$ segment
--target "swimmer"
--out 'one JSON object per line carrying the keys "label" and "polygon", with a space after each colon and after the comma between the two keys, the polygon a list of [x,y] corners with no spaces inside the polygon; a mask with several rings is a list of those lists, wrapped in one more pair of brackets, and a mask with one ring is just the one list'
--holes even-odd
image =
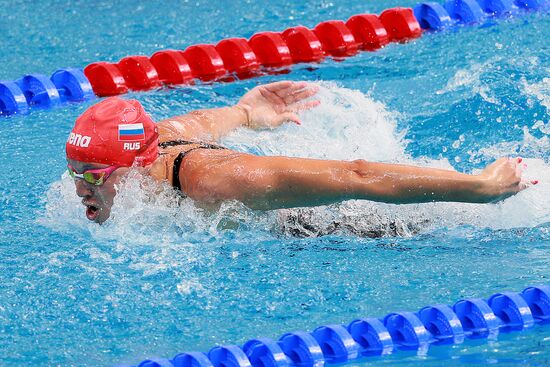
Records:
{"label": "swimmer", "polygon": [[297,112],[314,108],[320,101],[309,99],[317,93],[317,86],[302,82],[282,81],[253,88],[234,106],[193,112],[154,123],[138,101],[110,97],[92,106],[79,117],[66,143],[66,152],[69,175],[74,178],[77,193],[86,209],[86,218],[101,224],[109,218],[118,183],[133,167],[161,182],[167,182],[182,194],[191,198],[200,206],[215,207],[226,200],[238,200],[253,209],[268,210],[284,208],[319,206],[354,199],[359,199],[399,204],[444,201],[479,203],[498,202],[538,182],[522,180],[522,158],[502,158],[487,166],[481,173],[472,175],[449,170],[372,162],[361,160],[346,161],[293,158],[281,156],[260,156],[234,151],[217,144],[219,139],[236,128],[263,129],[274,129],[286,122],[301,123]]}

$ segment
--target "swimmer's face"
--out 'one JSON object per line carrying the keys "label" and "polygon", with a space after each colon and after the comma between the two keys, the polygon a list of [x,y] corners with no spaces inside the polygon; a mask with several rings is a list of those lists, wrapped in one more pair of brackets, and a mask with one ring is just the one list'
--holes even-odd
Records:
{"label": "swimmer's face", "polygon": [[[128,168],[121,167],[117,169],[106,179],[102,185],[97,186],[78,178],[74,180],[77,195],[82,198],[82,204],[86,207],[85,212],[86,217],[90,220],[99,223],[103,223],[109,218],[114,198],[116,194],[115,186],[119,183],[123,176],[128,172]],[[82,173],[86,171],[109,167],[108,165],[82,162],[68,159],[68,163],[72,166],[77,173]]]}

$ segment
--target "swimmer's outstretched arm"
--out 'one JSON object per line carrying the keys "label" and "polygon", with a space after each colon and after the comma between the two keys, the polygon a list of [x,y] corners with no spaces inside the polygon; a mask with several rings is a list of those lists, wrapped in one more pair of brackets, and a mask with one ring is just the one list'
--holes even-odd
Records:
{"label": "swimmer's outstretched arm", "polygon": [[317,93],[317,87],[305,82],[283,81],[255,87],[243,96],[235,106],[194,111],[182,116],[175,117],[159,122],[160,129],[167,126],[172,131],[177,131],[181,138],[208,140],[216,141],[233,130],[240,127],[247,127],[255,129],[268,128],[275,128],[287,121],[301,124],[297,112],[301,110],[306,110],[318,105],[320,101],[303,101]]}
{"label": "swimmer's outstretched arm", "polygon": [[351,199],[362,199],[397,204],[442,201],[484,203],[499,201],[515,194],[536,182],[527,183],[521,180],[522,163],[520,159],[501,158],[486,168],[479,175],[472,175],[446,170],[393,164],[375,163],[362,160],[350,161],[338,161],[276,157],[264,157],[225,151],[197,151],[189,154],[181,169],[187,173],[182,176],[182,188],[193,199],[204,202],[216,203],[226,200],[239,200],[251,208],[268,210],[282,208],[323,205]]}

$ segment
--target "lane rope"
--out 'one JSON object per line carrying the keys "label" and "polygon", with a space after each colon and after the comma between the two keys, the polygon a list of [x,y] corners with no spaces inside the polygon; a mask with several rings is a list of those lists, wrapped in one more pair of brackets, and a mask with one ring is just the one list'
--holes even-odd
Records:
{"label": "lane rope", "polygon": [[89,64],[83,70],[76,68],[59,69],[49,77],[39,74],[28,74],[14,81],[0,81],[0,117],[27,113],[34,108],[43,109],[52,108],[68,102],[82,102],[97,97],[125,94],[129,91],[142,91],[160,88],[164,85],[190,85],[198,82],[224,82],[279,72],[293,64],[302,63],[322,62],[326,57],[339,58],[350,57],[361,51],[376,51],[391,42],[404,42],[420,37],[425,30],[437,31],[461,25],[469,25],[482,22],[489,18],[520,15],[528,11],[548,9],[550,0],[448,0],[444,5],[434,2],[421,2],[412,9],[399,7],[385,10],[379,15],[371,14],[360,14],[350,17],[346,22],[339,20],[323,21],[312,29],[302,26],[291,27],[282,32],[262,32],[254,34],[249,40],[242,38],[230,38],[222,40],[215,45],[207,44],[192,45],[183,50],[160,50],[150,57],[142,55],[127,56],[115,63],[101,61]]}
{"label": "lane rope", "polygon": [[178,354],[171,359],[153,358],[142,361],[136,367],[321,367],[326,364],[345,363],[368,357],[378,357],[404,350],[426,350],[431,345],[460,344],[467,338],[483,338],[494,337],[500,332],[510,332],[526,330],[537,323],[550,323],[550,285],[526,287],[521,293],[506,291],[494,294],[486,300],[478,298],[460,300],[453,305],[435,304],[424,307],[417,312],[400,311],[391,313],[381,318],[363,318],[354,320],[347,325],[332,324],[320,326],[311,332],[297,331],[284,334],[276,341],[269,338],[258,338],[247,341],[242,347],[235,345],[214,346],[208,353],[196,352],[186,352]]}

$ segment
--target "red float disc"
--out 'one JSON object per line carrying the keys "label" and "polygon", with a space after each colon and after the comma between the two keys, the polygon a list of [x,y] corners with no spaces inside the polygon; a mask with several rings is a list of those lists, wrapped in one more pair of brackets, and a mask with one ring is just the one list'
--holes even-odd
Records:
{"label": "red float disc", "polygon": [[292,57],[289,49],[287,45],[280,34],[275,32],[261,32],[252,36],[248,42],[250,46],[256,55],[258,60],[263,66],[270,67],[279,67],[289,65],[292,63]]}
{"label": "red float disc", "polygon": [[126,86],[126,82],[122,74],[117,65],[106,62],[96,62],[85,67],[84,72],[90,83],[94,92],[97,96],[110,96],[128,93],[128,87]]}
{"label": "red float disc", "polygon": [[389,43],[389,37],[386,29],[378,17],[373,14],[361,14],[350,17],[346,24],[351,31],[359,45],[360,48],[364,50],[374,50],[383,47]]}
{"label": "red float disc", "polygon": [[313,31],[303,26],[299,26],[297,27],[289,28],[282,33],[282,36],[286,43],[290,51],[293,62],[311,62],[323,60],[324,54],[321,43]]}
{"label": "red float disc", "polygon": [[147,56],[128,56],[119,61],[118,66],[126,81],[128,88],[135,90],[148,90],[157,87],[161,85],[157,71]]}
{"label": "red float disc", "polygon": [[253,72],[259,68],[259,64],[257,60],[256,55],[245,38],[231,38],[220,41],[216,46],[216,49],[220,55],[227,70],[232,73],[243,74]]}
{"label": "red float disc", "polygon": [[350,56],[356,54],[358,50],[358,45],[350,29],[345,25],[343,21],[335,20],[329,20],[318,24],[313,31],[319,39],[322,45],[324,52],[333,56]]}
{"label": "red float disc", "polygon": [[226,71],[223,60],[214,46],[209,44],[201,44],[190,46],[182,53],[188,62],[193,76],[202,80],[207,81],[216,79],[226,74]]}
{"label": "red float disc", "polygon": [[420,25],[414,16],[412,8],[392,8],[386,10],[380,14],[380,19],[387,31],[391,41],[404,41],[410,39],[419,37],[422,32]]}
{"label": "red float disc", "polygon": [[159,78],[163,83],[170,84],[188,84],[194,79],[189,65],[182,52],[174,50],[162,50],[164,51],[159,51],[152,55],[150,59],[151,62],[158,72]]}

